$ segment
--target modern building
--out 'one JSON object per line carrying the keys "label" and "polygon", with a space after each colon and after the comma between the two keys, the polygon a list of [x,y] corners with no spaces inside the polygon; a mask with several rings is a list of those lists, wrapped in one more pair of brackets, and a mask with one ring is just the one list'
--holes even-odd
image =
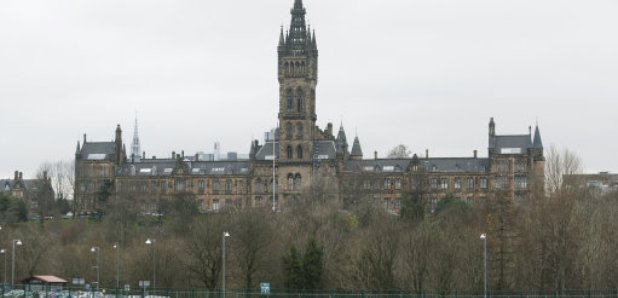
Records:
{"label": "modern building", "polygon": [[83,144],[77,143],[75,197],[78,210],[87,211],[95,209],[112,194],[138,201],[145,211],[157,211],[161,202],[184,196],[195,200],[203,211],[216,210],[227,207],[253,207],[266,206],[282,208],[301,198],[337,200],[344,204],[353,203],[361,198],[382,202],[387,209],[397,211],[400,207],[400,198],[407,193],[423,191],[425,197],[434,201],[450,192],[457,197],[472,201],[480,201],[499,191],[519,200],[528,196],[533,183],[543,176],[544,161],[542,141],[538,125],[533,136],[531,129],[524,135],[497,135],[494,119],[490,119],[488,139],[488,158],[479,158],[476,151],[469,157],[435,158],[428,155],[394,159],[364,158],[359,138],[355,137],[350,149],[343,124],[335,135],[332,123],[323,128],[316,126],[316,91],[318,80],[318,51],[316,33],[308,29],[305,20],[306,11],[301,0],[295,0],[291,13],[291,23],[288,30],[281,29],[277,48],[278,58],[279,108],[276,113],[280,127],[267,134],[262,144],[257,139],[250,144],[249,159],[229,158],[225,160],[203,158],[203,154],[187,155],[182,152],[174,152],[163,158],[140,156],[136,121],[131,158],[127,157],[120,126],[116,127],[115,142],[89,142],[84,134]]}

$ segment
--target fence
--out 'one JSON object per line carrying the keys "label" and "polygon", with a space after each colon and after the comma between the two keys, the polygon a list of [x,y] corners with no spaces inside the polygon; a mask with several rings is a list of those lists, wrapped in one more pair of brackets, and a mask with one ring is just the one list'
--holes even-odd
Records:
{"label": "fence", "polygon": [[[212,290],[201,288],[180,289],[172,288],[159,288],[155,289],[143,288],[108,288],[97,290],[93,288],[88,289],[72,287],[53,288],[48,286],[38,284],[36,285],[17,285],[11,290],[3,288],[2,297],[11,298],[484,298],[483,293],[445,293],[441,294],[427,293],[413,293],[397,291],[352,291],[348,290],[334,291],[292,291],[285,289],[270,289],[269,294],[263,294],[260,289],[253,289],[243,290],[231,289],[223,293],[218,289]],[[490,292],[486,297],[507,298],[593,298],[618,297],[618,289],[613,290],[594,291],[584,290],[570,290],[559,293],[545,293],[541,294],[521,292],[500,293]]]}

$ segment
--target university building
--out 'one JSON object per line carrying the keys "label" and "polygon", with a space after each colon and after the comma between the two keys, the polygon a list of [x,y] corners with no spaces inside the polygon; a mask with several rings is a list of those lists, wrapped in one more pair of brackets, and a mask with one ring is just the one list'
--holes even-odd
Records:
{"label": "university building", "polygon": [[301,0],[295,0],[291,13],[291,23],[288,30],[281,29],[277,48],[278,58],[279,108],[276,114],[281,127],[273,131],[260,143],[257,139],[250,144],[248,158],[237,158],[233,154],[224,160],[218,160],[198,154],[186,155],[182,152],[173,152],[165,157],[146,157],[140,150],[136,124],[130,156],[126,152],[120,125],[116,126],[115,139],[111,142],[91,142],[84,136],[83,142],[78,142],[75,158],[75,203],[78,211],[91,211],[97,209],[106,196],[131,198],[140,204],[145,212],[156,212],[162,201],[177,199],[182,196],[194,199],[203,212],[232,207],[275,207],[280,210],[302,198],[337,200],[345,204],[367,199],[379,201],[386,208],[396,212],[400,207],[402,194],[422,191],[427,199],[436,200],[448,194],[470,201],[484,200],[499,191],[516,199],[525,199],[537,178],[543,176],[544,161],[542,141],[538,125],[533,135],[531,129],[524,135],[497,135],[494,119],[490,119],[488,137],[488,158],[479,158],[476,151],[469,157],[441,158],[414,155],[410,158],[382,159],[375,155],[365,159],[359,138],[355,137],[350,147],[343,125],[335,133],[330,122],[325,129],[316,126],[316,89],[318,81],[318,51],[315,31],[308,30],[305,21],[306,11]]}

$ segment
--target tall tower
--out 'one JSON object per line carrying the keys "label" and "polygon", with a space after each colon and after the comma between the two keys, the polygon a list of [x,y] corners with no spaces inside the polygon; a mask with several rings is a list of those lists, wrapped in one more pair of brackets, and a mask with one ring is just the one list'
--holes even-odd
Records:
{"label": "tall tower", "polygon": [[295,0],[291,13],[291,22],[289,30],[284,33],[282,26],[280,33],[278,49],[278,79],[280,86],[279,110],[280,136],[279,157],[281,162],[310,162],[313,150],[313,134],[316,120],[315,97],[315,89],[317,84],[318,54],[315,32],[310,32],[305,23],[305,17],[306,11],[301,0]]}
{"label": "tall tower", "polygon": [[140,162],[141,158],[141,150],[138,132],[138,123],[137,116],[136,114],[134,128],[134,132],[131,149],[131,160],[134,162]]}

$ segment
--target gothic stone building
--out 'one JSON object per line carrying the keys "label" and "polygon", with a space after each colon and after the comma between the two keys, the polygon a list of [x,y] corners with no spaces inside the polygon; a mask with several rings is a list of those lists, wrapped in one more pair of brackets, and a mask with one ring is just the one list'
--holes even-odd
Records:
{"label": "gothic stone building", "polygon": [[279,108],[278,117],[280,127],[261,144],[256,140],[251,143],[249,157],[244,159],[213,160],[174,152],[166,158],[148,158],[140,153],[136,130],[133,141],[133,154],[128,158],[122,139],[122,132],[119,124],[116,129],[115,140],[111,142],[89,142],[85,136],[82,145],[78,142],[76,154],[76,182],[75,197],[78,210],[85,211],[96,209],[102,193],[128,194],[132,199],[140,202],[144,211],[156,211],[161,200],[172,200],[181,195],[188,195],[195,200],[203,211],[216,210],[227,207],[254,207],[275,205],[279,209],[304,196],[352,202],[364,198],[382,202],[387,209],[397,211],[402,193],[422,188],[429,198],[436,199],[449,193],[466,200],[476,201],[482,200],[498,190],[504,190],[514,198],[525,198],[529,193],[533,177],[543,176],[544,160],[542,142],[538,126],[533,137],[531,130],[521,135],[497,135],[493,118],[489,125],[488,158],[478,158],[476,152],[472,157],[454,158],[440,158],[420,157],[389,159],[364,159],[359,140],[356,136],[350,149],[343,125],[335,137],[331,123],[324,130],[316,126],[316,90],[318,79],[318,52],[315,32],[310,32],[305,23],[305,9],[301,0],[295,0],[291,13],[291,24],[289,30],[279,32],[278,55]]}

